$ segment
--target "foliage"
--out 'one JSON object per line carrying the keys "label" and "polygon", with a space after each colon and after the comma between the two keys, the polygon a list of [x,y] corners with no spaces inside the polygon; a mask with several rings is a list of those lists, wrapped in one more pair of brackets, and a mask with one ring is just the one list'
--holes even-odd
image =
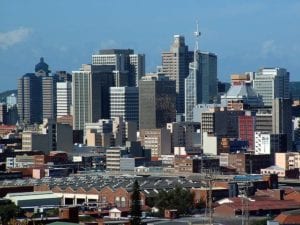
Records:
{"label": "foliage", "polygon": [[165,209],[177,209],[179,215],[180,214],[189,214],[190,210],[193,209],[193,203],[194,195],[188,190],[186,190],[181,187],[177,186],[174,190],[166,191],[163,190],[159,192],[157,197],[156,200],[155,206],[158,207],[159,210],[161,214],[164,213]]}
{"label": "foliage", "polygon": [[133,192],[131,198],[132,202],[131,207],[131,225],[140,225],[141,223],[141,205],[140,203],[141,199],[140,192],[140,188],[137,180],[136,179],[133,185]]}
{"label": "foliage", "polygon": [[263,219],[261,220],[256,220],[251,222],[251,225],[267,225],[267,220],[269,219]]}
{"label": "foliage", "polygon": [[7,224],[8,222],[9,221],[17,216],[19,212],[19,208],[13,203],[10,203],[6,204],[0,205],[0,215],[2,224]]}

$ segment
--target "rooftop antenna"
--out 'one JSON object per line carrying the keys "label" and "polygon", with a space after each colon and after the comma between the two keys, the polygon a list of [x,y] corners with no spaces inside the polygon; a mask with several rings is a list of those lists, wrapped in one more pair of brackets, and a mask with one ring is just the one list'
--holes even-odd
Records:
{"label": "rooftop antenna", "polygon": [[195,40],[195,48],[194,53],[196,53],[199,49],[199,37],[201,36],[201,32],[199,32],[199,27],[198,20],[196,20],[196,31],[194,32]]}

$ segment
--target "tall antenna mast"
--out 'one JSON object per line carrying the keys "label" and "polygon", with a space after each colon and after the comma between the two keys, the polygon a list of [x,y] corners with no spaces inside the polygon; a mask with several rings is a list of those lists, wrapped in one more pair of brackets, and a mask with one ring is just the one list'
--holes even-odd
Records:
{"label": "tall antenna mast", "polygon": [[196,31],[194,32],[195,40],[195,48],[194,53],[199,50],[199,37],[201,36],[201,32],[199,32],[199,28],[198,19],[196,22]]}

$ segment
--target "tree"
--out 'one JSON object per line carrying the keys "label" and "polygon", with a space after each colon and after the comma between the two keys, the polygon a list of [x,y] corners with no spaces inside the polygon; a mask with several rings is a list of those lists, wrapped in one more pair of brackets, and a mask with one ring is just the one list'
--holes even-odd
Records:
{"label": "tree", "polygon": [[131,197],[132,202],[131,207],[131,225],[140,225],[141,223],[141,205],[140,203],[141,199],[140,192],[140,188],[137,180],[136,179],[133,185],[133,191]]}
{"label": "tree", "polygon": [[19,211],[19,208],[13,203],[11,202],[7,204],[0,205],[0,211],[1,223],[3,224],[7,224],[11,219],[16,217],[18,215]]}
{"label": "tree", "polygon": [[194,195],[188,190],[186,190],[179,186],[178,186],[173,190],[171,190],[167,192],[163,190],[159,192],[156,199],[155,204],[159,209],[161,214],[163,213],[165,209],[177,209],[179,215],[180,214],[188,214],[193,207],[193,203]]}

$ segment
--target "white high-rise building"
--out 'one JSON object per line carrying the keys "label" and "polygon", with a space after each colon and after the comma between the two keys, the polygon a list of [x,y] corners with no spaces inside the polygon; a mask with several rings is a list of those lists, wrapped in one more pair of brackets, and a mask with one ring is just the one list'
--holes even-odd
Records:
{"label": "white high-rise building", "polygon": [[110,118],[122,116],[123,117],[125,121],[133,121],[137,123],[138,123],[139,119],[139,97],[138,88],[136,87],[111,87],[110,90]]}
{"label": "white high-rise building", "polygon": [[90,122],[91,122],[91,109],[90,105],[91,87],[91,66],[89,65],[83,65],[83,67],[78,71],[72,71],[72,92],[73,114],[73,129],[76,130],[83,130],[84,128],[85,123]]}
{"label": "white high-rise building", "polygon": [[289,73],[286,69],[282,68],[262,68],[256,73],[255,78],[253,81],[253,86],[257,93],[258,94],[262,96],[263,100],[265,106],[272,106],[272,103],[273,99],[278,98],[289,98]]}
{"label": "white high-rise building", "polygon": [[57,82],[56,85],[56,92],[57,90],[56,99],[56,104],[57,104],[56,108],[57,112],[56,111],[57,118],[71,114],[72,95],[72,82],[68,81],[64,82]]}

